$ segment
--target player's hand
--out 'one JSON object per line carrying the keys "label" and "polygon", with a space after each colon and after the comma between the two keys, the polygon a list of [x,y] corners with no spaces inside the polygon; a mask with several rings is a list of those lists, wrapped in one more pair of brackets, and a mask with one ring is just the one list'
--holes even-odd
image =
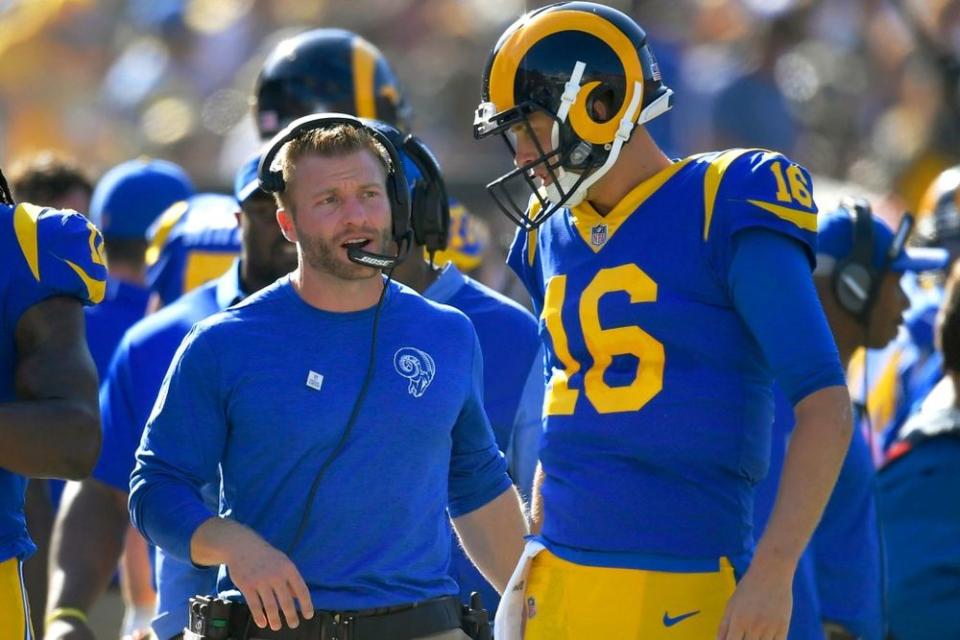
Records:
{"label": "player's hand", "polygon": [[94,634],[87,624],[78,619],[72,618],[59,618],[46,625],[44,640],[96,640]]}
{"label": "player's hand", "polygon": [[[313,607],[309,591],[298,569],[286,555],[249,530],[250,535],[244,536],[233,545],[226,563],[231,579],[244,596],[255,624],[262,629],[269,625],[274,631],[282,629],[281,611],[288,627],[294,628],[298,626],[301,614],[305,619],[313,618]],[[301,612],[299,616],[294,601],[299,601]]]}
{"label": "player's hand", "polygon": [[778,566],[767,566],[755,561],[738,585],[728,604],[718,632],[718,640],[786,640],[792,609],[792,584],[795,567],[786,564]]}

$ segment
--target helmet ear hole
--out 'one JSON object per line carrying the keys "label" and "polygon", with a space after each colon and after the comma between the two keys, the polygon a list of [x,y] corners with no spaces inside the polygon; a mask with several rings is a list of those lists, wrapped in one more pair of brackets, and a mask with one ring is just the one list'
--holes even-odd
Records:
{"label": "helmet ear hole", "polygon": [[614,101],[616,97],[613,90],[608,86],[601,85],[597,87],[587,96],[586,103],[587,110],[593,120],[599,123],[604,123],[610,120],[615,114]]}

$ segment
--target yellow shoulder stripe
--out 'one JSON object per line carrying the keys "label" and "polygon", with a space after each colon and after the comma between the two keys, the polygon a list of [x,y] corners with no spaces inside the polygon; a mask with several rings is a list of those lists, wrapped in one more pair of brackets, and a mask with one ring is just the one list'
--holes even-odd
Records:
{"label": "yellow shoulder stripe", "polygon": [[706,171],[704,181],[704,203],[705,217],[703,233],[703,241],[708,240],[716,198],[725,173],[734,160],[746,153],[754,150],[750,149],[732,149],[722,153],[711,162]]}
{"label": "yellow shoulder stripe", "polygon": [[818,228],[817,221],[817,214],[799,210],[758,200],[750,200],[748,202],[775,215],[780,218],[792,223],[798,227],[805,230],[816,232]]}
{"label": "yellow shoulder stripe", "polygon": [[16,206],[13,216],[14,230],[19,245],[35,279],[40,281],[38,243],[37,219],[45,209],[31,204],[22,203]]}
{"label": "yellow shoulder stripe", "polygon": [[157,223],[157,227],[146,253],[145,260],[147,265],[151,266],[156,263],[160,256],[160,253],[169,236],[173,229],[189,208],[189,203],[185,200],[181,200],[169,206],[161,215]]}

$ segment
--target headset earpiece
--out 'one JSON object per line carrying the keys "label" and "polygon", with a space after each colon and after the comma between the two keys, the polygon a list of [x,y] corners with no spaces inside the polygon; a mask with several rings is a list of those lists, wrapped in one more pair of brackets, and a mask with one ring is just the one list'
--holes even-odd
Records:
{"label": "headset earpiece", "polygon": [[834,270],[833,285],[835,296],[841,307],[853,315],[861,322],[865,322],[872,306],[879,275],[874,265],[873,230],[872,212],[868,201],[858,198],[848,198],[841,202],[840,207],[850,215],[853,222],[853,246],[848,257],[838,262]]}
{"label": "headset earpiece", "polygon": [[450,220],[449,198],[439,164],[435,157],[419,138],[410,134],[404,139],[403,149],[419,170],[422,179],[417,181],[414,187],[413,201],[415,210],[411,218],[415,238],[418,245],[423,245],[431,256],[436,252],[445,249],[447,245]]}

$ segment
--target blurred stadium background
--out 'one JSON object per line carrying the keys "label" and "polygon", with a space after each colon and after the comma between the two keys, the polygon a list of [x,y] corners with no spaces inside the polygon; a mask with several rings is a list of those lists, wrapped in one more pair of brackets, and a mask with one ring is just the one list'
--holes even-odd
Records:
{"label": "blurred stadium background", "polygon": [[[95,177],[117,162],[144,154],[182,163],[203,189],[226,190],[234,170],[256,143],[249,99],[259,67],[268,50],[284,37],[315,26],[338,26],[356,31],[380,47],[391,62],[414,109],[414,130],[433,147],[446,169],[451,191],[494,230],[481,278],[495,286],[507,285],[499,257],[513,233],[481,189],[510,162],[503,146],[475,142],[471,134],[472,112],[479,98],[480,76],[488,51],[503,28],[524,11],[547,3],[513,0],[0,0],[0,160],[4,165],[41,148],[72,153]],[[959,160],[960,102],[956,56],[960,51],[960,1],[946,0],[614,0],[607,3],[631,14],[647,29],[667,83],[677,92],[673,113],[652,123],[653,134],[675,156],[730,146],[760,146],[783,151],[821,177],[857,183],[886,199],[890,212],[916,207],[923,190],[939,171]]]}

